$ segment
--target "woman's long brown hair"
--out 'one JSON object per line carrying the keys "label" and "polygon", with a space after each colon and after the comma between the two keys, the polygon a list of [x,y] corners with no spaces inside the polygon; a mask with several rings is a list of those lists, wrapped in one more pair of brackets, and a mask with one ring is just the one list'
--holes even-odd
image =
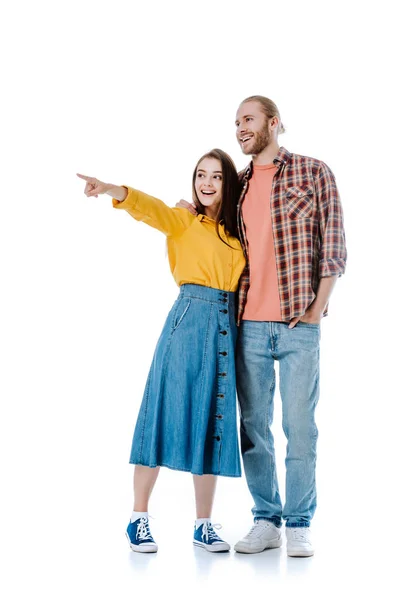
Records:
{"label": "woman's long brown hair", "polygon": [[216,231],[219,238],[226,243],[221,237],[219,231],[219,224],[221,221],[227,233],[232,236],[238,238],[237,209],[241,188],[235,164],[229,155],[220,149],[214,149],[202,156],[198,161],[194,170],[193,177],[192,193],[197,212],[200,214],[205,214],[205,208],[198,198],[195,188],[195,183],[199,164],[206,158],[212,158],[216,159],[221,163],[222,175],[222,197],[216,218]]}

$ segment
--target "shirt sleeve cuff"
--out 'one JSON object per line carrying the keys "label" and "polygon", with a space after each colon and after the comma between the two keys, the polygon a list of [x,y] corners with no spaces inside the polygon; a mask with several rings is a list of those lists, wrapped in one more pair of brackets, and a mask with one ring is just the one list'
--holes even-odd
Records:
{"label": "shirt sleeve cuff", "polygon": [[335,275],[339,277],[345,273],[346,263],[344,259],[328,258],[330,259],[324,259],[320,261],[319,266],[319,274],[320,278],[326,277],[335,276]]}
{"label": "shirt sleeve cuff", "polygon": [[128,192],[127,196],[126,196],[125,200],[121,201],[116,200],[118,199],[112,198],[112,203],[114,208],[121,208],[125,209],[130,208],[134,208],[135,205],[137,201],[137,196],[136,198],[135,190],[127,186],[124,185],[120,187],[124,187]]}

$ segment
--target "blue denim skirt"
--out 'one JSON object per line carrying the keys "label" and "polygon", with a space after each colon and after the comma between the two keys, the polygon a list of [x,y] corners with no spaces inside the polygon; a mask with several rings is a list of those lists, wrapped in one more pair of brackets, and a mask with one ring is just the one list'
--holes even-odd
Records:
{"label": "blue denim skirt", "polygon": [[157,344],[147,381],[134,433],[129,463],[151,467],[162,466],[199,475],[207,474],[239,477],[241,473],[236,413],[235,349],[237,334],[235,319],[235,293],[192,284],[184,284],[168,316]]}

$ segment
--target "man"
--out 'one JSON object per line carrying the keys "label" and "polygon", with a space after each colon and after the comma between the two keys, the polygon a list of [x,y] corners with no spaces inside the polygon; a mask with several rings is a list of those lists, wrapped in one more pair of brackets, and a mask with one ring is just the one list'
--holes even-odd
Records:
{"label": "man", "polygon": [[[317,431],[314,414],[319,395],[319,347],[321,318],[327,314],[328,301],[336,281],[344,272],[347,257],[341,204],[334,176],[325,163],[315,159],[290,153],[278,144],[278,135],[284,131],[277,106],[264,96],[253,96],[241,102],[236,117],[236,136],[244,154],[252,156],[252,161],[240,175],[243,187],[238,206],[238,218],[240,239],[248,264],[240,282],[238,307],[237,386],[241,420],[241,448],[247,483],[255,503],[253,510],[254,524],[247,535],[235,545],[236,552],[255,553],[282,546],[281,526],[283,519],[286,523],[287,551],[289,556],[312,556],[314,552],[310,537],[310,524],[316,508],[316,489],[315,476]],[[283,509],[278,487],[273,439],[271,430],[275,384],[274,361],[279,361],[280,391],[282,400],[283,428],[287,439],[286,472],[286,501]]]}

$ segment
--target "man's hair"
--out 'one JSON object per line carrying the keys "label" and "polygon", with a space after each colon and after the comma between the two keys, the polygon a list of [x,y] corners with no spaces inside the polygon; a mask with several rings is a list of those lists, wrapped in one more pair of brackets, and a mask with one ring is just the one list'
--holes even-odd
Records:
{"label": "man's hair", "polygon": [[283,126],[278,108],[274,102],[268,98],[263,96],[258,95],[254,95],[247,98],[240,103],[243,104],[247,102],[255,101],[259,103],[263,112],[268,119],[272,118],[276,116],[279,120],[279,128],[278,133],[285,133],[285,127]]}

